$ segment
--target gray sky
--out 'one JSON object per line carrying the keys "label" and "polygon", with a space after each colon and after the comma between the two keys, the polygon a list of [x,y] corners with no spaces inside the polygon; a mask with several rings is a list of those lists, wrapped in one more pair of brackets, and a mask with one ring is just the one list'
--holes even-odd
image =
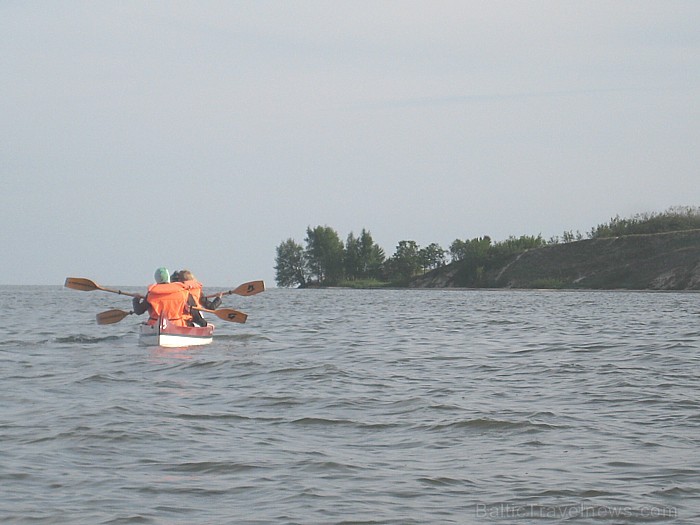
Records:
{"label": "gray sky", "polygon": [[206,285],[227,287],[260,277],[273,287],[275,247],[289,236],[303,244],[307,226],[329,225],[342,236],[367,228],[390,256],[401,239],[448,247],[453,240],[489,235],[495,240],[525,234],[560,235],[564,230],[585,231],[613,217],[700,203],[698,178],[700,123],[700,1],[446,1],[195,1],[31,2],[0,1],[0,205],[3,284],[62,284],[66,276],[89,277],[104,285],[148,285],[157,266],[191,269]]}

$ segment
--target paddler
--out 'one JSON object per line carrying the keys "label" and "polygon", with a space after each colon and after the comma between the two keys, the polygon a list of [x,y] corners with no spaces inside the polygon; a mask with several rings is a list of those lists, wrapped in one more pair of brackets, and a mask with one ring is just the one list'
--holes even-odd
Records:
{"label": "paddler", "polygon": [[149,286],[146,297],[133,299],[133,310],[135,314],[140,315],[145,312],[149,311],[149,318],[146,324],[153,325],[161,318],[177,326],[188,326],[186,318],[189,311],[188,302],[189,292],[186,285],[180,282],[170,282],[170,274],[166,268],[161,267],[156,270],[154,275],[155,283]]}
{"label": "paddler", "polygon": [[[195,277],[191,271],[184,269],[173,273],[177,281],[183,283],[190,295],[190,299],[188,299],[188,305],[193,306],[200,307],[212,310],[216,309],[221,303],[222,293],[218,294],[212,301],[208,300],[202,293],[203,285]],[[198,325],[206,327],[207,323],[202,317],[198,310],[191,310],[190,313],[192,321]]]}

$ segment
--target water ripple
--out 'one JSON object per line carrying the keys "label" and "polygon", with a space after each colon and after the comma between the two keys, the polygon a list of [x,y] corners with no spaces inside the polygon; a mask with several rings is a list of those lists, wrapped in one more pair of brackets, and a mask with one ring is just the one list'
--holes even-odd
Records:
{"label": "water ripple", "polygon": [[[172,350],[139,348],[135,321],[100,327],[94,324],[94,313],[115,307],[114,298],[40,287],[21,290],[28,306],[9,309],[11,332],[0,344],[4,386],[0,394],[0,479],[3,483],[2,523],[154,524],[229,523],[374,523],[378,524],[473,523],[700,523],[700,401],[697,395],[700,358],[696,294],[511,291],[428,291],[270,290],[246,301],[247,325],[218,324],[215,342],[205,347]],[[73,326],[60,322],[57,313],[68,308],[79,318]]]}

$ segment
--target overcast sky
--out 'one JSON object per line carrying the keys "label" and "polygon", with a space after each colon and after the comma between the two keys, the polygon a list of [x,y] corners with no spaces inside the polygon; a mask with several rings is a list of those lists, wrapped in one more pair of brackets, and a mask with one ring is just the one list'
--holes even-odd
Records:
{"label": "overcast sky", "polygon": [[328,225],[343,239],[366,228],[390,256],[401,239],[448,247],[453,240],[489,235],[495,240],[526,234],[548,238],[568,230],[585,232],[610,218],[700,203],[700,1],[496,1],[401,0],[393,1],[17,1],[0,1],[0,196],[2,284],[62,284],[66,276],[89,277],[103,285],[148,285],[157,266],[191,269],[207,286],[229,287],[260,277],[273,287],[275,247],[290,236],[303,245],[307,226]]}

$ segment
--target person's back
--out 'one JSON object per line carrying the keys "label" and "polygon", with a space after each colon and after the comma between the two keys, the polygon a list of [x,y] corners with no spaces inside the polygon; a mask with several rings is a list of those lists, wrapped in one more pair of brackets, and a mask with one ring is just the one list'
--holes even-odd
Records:
{"label": "person's back", "polygon": [[202,294],[203,285],[195,277],[191,271],[185,269],[178,272],[178,279],[185,287],[189,295],[187,303],[190,307],[195,307],[189,309],[189,315],[186,315],[186,322],[195,324],[201,326],[207,326],[207,322],[201,315],[197,308],[215,309],[220,302],[212,304]]}
{"label": "person's back", "polygon": [[149,310],[150,315],[148,324],[154,324],[160,318],[166,319],[171,323],[180,326],[186,326],[187,324],[183,317],[187,303],[188,292],[183,283],[175,282],[177,283],[157,283],[150,286],[146,298],[151,307]]}
{"label": "person's back", "polygon": [[164,268],[158,268],[155,273],[155,279],[156,283],[149,286],[146,297],[142,299],[134,299],[133,305],[134,313],[139,315],[147,310],[150,314],[147,324],[152,325],[161,319],[178,326],[188,326],[185,317],[189,293],[185,285],[179,282],[171,283],[168,270]]}
{"label": "person's back", "polygon": [[179,272],[179,279],[188,289],[190,294],[196,302],[196,306],[203,307],[209,309],[216,309],[221,303],[221,297],[220,295],[210,302],[202,293],[203,286],[189,270],[183,270]]}

